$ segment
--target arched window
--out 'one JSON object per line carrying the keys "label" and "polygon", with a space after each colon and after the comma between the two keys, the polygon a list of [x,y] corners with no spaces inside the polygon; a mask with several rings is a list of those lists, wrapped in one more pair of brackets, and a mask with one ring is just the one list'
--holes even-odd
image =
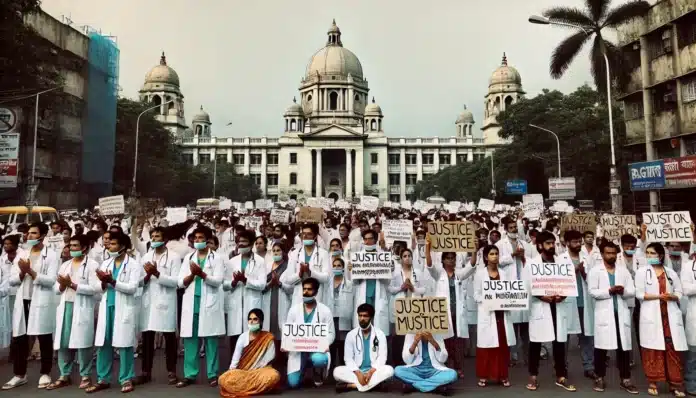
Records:
{"label": "arched window", "polygon": [[196,125],[195,131],[195,135],[200,136],[202,133],[202,126],[200,125]]}
{"label": "arched window", "polygon": [[377,129],[377,124],[375,120],[373,119],[372,118],[370,125],[370,129],[374,131],[378,130]]}
{"label": "arched window", "polygon": [[296,131],[296,122],[294,119],[290,121],[290,131]]}
{"label": "arched window", "polygon": [[158,95],[154,95],[152,99],[152,103],[155,105],[161,105],[162,101],[161,97]]}
{"label": "arched window", "polygon": [[508,109],[509,106],[512,105],[513,101],[513,98],[511,96],[507,96],[505,99],[505,109]]}
{"label": "arched window", "polygon": [[338,93],[334,91],[332,91],[329,95],[329,110],[337,110],[338,106]]}

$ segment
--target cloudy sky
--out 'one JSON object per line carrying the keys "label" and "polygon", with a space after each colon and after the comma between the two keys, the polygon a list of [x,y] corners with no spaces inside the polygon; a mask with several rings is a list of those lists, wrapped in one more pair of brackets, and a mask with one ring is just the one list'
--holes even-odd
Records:
{"label": "cloudy sky", "polygon": [[577,58],[563,80],[552,80],[548,74],[549,57],[555,45],[571,33],[567,29],[528,24],[527,17],[557,4],[582,6],[583,0],[439,0],[428,6],[423,2],[396,0],[358,0],[346,1],[302,0],[298,1],[278,0],[243,1],[237,0],[43,0],[43,9],[55,17],[69,16],[75,26],[89,25],[117,38],[120,54],[121,96],[135,98],[146,73],[159,62],[161,52],[166,51],[168,63],[178,72],[185,97],[187,122],[202,106],[211,114],[214,136],[279,136],[283,130],[282,113],[291,103],[312,54],[325,44],[327,31],[334,17],[341,30],[343,45],[359,56],[371,93],[385,113],[385,133],[390,136],[454,136],[454,121],[465,103],[474,114],[479,135],[483,113],[483,102],[491,73],[500,65],[503,52],[507,53],[508,60],[521,74],[525,91],[532,97],[546,87],[568,92],[591,80],[587,51]]}

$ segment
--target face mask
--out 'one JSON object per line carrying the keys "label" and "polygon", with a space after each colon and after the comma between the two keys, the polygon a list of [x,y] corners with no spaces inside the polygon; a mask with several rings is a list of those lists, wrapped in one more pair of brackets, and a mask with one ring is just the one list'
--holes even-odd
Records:
{"label": "face mask", "polygon": [[274,255],[272,259],[273,259],[274,262],[278,262],[282,261],[283,257],[282,255]]}
{"label": "face mask", "polygon": [[40,240],[36,239],[29,239],[28,241],[27,239],[27,244],[32,247],[38,245],[40,242]]}
{"label": "face mask", "polygon": [[364,250],[367,251],[376,251],[377,247],[377,245],[363,245]]}
{"label": "face mask", "polygon": [[647,258],[647,263],[650,265],[659,265],[660,263],[660,262],[659,258]]}
{"label": "face mask", "polygon": [[207,246],[207,242],[194,242],[194,248],[197,250],[202,250],[206,248]]}
{"label": "face mask", "polygon": [[108,254],[110,258],[115,258],[119,256],[121,252],[119,251],[116,252],[108,251]]}
{"label": "face mask", "polygon": [[304,239],[303,241],[303,245],[306,246],[313,246],[314,244],[314,240],[308,239]]}
{"label": "face mask", "polygon": [[636,251],[634,250],[625,250],[624,253],[628,256],[632,256],[634,255]]}
{"label": "face mask", "polygon": [[151,247],[154,248],[158,248],[163,246],[164,244],[164,242],[153,242],[155,241],[151,242]]}
{"label": "face mask", "polygon": [[308,297],[303,297],[303,302],[307,304],[310,304],[315,302],[315,297],[311,297],[312,296]]}
{"label": "face mask", "polygon": [[344,253],[340,250],[337,250],[332,252],[332,256],[337,257],[342,255]]}
{"label": "face mask", "polygon": [[260,330],[261,325],[259,324],[253,324],[249,323],[248,326],[249,331],[254,332],[256,332]]}
{"label": "face mask", "polygon": [[517,239],[518,235],[517,233],[509,233],[507,234],[510,239]]}
{"label": "face mask", "polygon": [[670,255],[676,257],[681,256],[681,251],[678,251],[670,250]]}
{"label": "face mask", "polygon": [[239,254],[246,254],[250,252],[251,248],[247,247],[242,247],[238,249]]}
{"label": "face mask", "polygon": [[342,276],[344,274],[344,270],[342,269],[333,269],[333,274],[336,276]]}
{"label": "face mask", "polygon": [[359,325],[363,331],[367,330],[369,329],[371,325],[370,321],[365,321],[367,322],[360,322]]}
{"label": "face mask", "polygon": [[73,258],[77,258],[82,256],[83,254],[83,252],[81,251],[70,251],[70,256]]}

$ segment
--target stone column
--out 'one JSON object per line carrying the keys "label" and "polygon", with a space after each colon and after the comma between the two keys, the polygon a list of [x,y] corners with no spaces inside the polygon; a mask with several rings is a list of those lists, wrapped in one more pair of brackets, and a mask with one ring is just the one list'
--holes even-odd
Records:
{"label": "stone column", "polygon": [[417,169],[417,181],[421,181],[423,178],[423,171],[422,154],[422,150],[421,148],[417,148],[417,165],[416,163]]}
{"label": "stone column", "polygon": [[364,173],[363,169],[364,163],[364,157],[363,150],[364,149],[360,148],[356,150],[355,169],[355,188],[356,196],[360,197],[363,195],[364,185]]}
{"label": "stone column", "polygon": [[406,159],[405,161],[406,152],[405,148],[401,148],[400,151],[400,200],[405,202],[406,198]]}
{"label": "stone column", "polygon": [[316,149],[316,181],[315,183],[316,197],[322,197],[322,149]]}
{"label": "stone column", "polygon": [[348,199],[352,198],[353,194],[353,190],[352,159],[352,149],[346,149],[346,189],[345,198]]}
{"label": "stone column", "polygon": [[261,185],[260,188],[262,192],[263,197],[265,198],[267,194],[267,151],[264,147],[264,149],[262,149],[261,168],[261,177],[260,181]]}

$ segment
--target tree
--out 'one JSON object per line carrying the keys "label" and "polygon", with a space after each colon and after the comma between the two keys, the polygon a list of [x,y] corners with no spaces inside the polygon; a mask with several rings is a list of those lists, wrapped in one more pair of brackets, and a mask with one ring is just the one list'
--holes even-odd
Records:
{"label": "tree", "polygon": [[[609,199],[608,184],[609,180],[610,148],[608,133],[608,114],[606,106],[599,104],[600,94],[585,84],[569,95],[556,91],[544,90],[542,94],[530,99],[524,99],[501,112],[497,119],[501,126],[500,137],[512,139],[512,143],[495,151],[493,156],[496,185],[496,198],[498,202],[510,202],[520,200],[519,196],[505,196],[505,180],[516,179],[528,180],[528,193],[541,193],[548,197],[548,177],[557,177],[557,157],[556,142],[553,135],[528,127],[532,124],[546,128],[558,134],[561,144],[562,175],[566,177],[575,176],[578,199],[592,199],[598,204]],[[416,187],[415,196],[422,199],[434,194],[436,190],[448,200],[462,200],[477,201],[482,197],[490,197],[491,185],[491,158],[480,160],[447,168],[428,179],[420,182]],[[625,136],[620,109],[615,107],[615,147],[617,151],[617,165],[621,165],[623,143]],[[619,173],[625,177],[626,173]]]}
{"label": "tree", "polygon": [[[198,166],[191,171],[196,175],[201,186],[199,193],[199,197],[211,196],[213,189],[213,176],[216,167],[217,175],[215,191],[216,196],[223,196],[235,202],[240,202],[253,201],[262,197],[262,192],[251,177],[238,174],[235,169],[234,165],[230,163],[223,163],[219,162],[216,166],[212,163]],[[203,194],[203,192],[209,192],[209,194]]]}
{"label": "tree", "polygon": [[608,40],[602,34],[602,28],[615,29],[628,22],[647,13],[651,6],[647,1],[639,0],[633,0],[610,10],[611,0],[585,0],[586,10],[565,6],[553,7],[543,12],[544,16],[553,22],[577,25],[585,29],[576,32],[561,42],[555,49],[551,57],[550,68],[550,74],[555,79],[561,78],[572,62],[581,51],[584,45],[594,36],[594,40],[590,54],[591,70],[596,85],[603,98],[606,91],[606,63],[603,55],[605,51],[615,80],[620,86],[624,86],[628,80],[628,68],[623,67],[625,60],[620,48]]}

